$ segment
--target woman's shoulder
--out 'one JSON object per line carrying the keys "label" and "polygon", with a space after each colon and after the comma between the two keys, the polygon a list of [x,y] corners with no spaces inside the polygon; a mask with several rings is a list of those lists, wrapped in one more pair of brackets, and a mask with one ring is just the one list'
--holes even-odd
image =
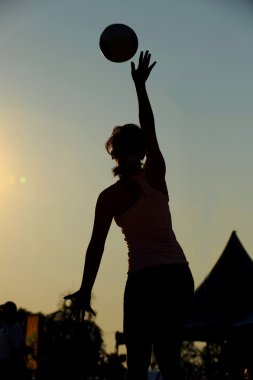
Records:
{"label": "woman's shoulder", "polygon": [[103,200],[107,201],[112,199],[120,190],[120,181],[118,181],[103,190],[100,192],[99,197],[102,201]]}
{"label": "woman's shoulder", "polygon": [[133,181],[124,181],[120,180],[105,189],[100,193],[99,198],[100,205],[111,212],[114,216],[119,215],[126,211],[140,196],[140,186]]}
{"label": "woman's shoulder", "polygon": [[116,194],[116,190],[117,186],[118,185],[114,184],[110,186],[101,191],[99,195],[98,196],[96,204],[96,210],[100,210],[102,213],[106,213],[112,215],[113,217],[115,210],[114,212],[115,204],[115,199],[117,198]]}

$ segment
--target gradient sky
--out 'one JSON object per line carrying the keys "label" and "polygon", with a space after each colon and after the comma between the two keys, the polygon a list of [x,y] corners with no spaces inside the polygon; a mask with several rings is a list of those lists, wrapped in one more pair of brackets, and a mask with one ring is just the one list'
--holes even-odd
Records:
{"label": "gradient sky", "polygon": [[[92,228],[96,198],[100,192],[114,181],[111,172],[113,163],[104,148],[104,142],[109,136],[113,126],[130,122],[138,123],[137,101],[130,75],[130,63],[115,64],[108,61],[100,54],[98,43],[100,34],[107,25],[118,22],[127,24],[134,29],[139,39],[139,51],[149,49],[157,63],[149,80],[148,89],[155,116],[159,141],[167,164],[167,178],[174,229],[190,263],[197,287],[206,276],[220,255],[234,229],[238,232],[238,237],[253,259],[252,217],[253,213],[252,190],[253,186],[253,74],[253,27],[252,23],[253,5],[250,1],[216,0],[116,0],[44,0],[38,3],[30,0],[13,1],[0,1],[0,269],[1,303],[11,298],[19,306],[35,312],[54,312],[62,295],[77,289],[80,285],[85,251]],[[103,331],[108,351],[113,350],[115,330],[122,330],[122,300],[127,271],[127,249],[120,231],[113,223],[107,242],[101,266],[94,289],[94,309],[98,312],[97,322]]]}

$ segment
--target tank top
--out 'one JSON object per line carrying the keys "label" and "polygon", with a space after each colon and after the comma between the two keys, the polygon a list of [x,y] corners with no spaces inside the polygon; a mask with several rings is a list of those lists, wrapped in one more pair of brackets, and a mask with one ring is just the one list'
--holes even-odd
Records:
{"label": "tank top", "polygon": [[138,175],[131,178],[138,183],[141,189],[141,194],[135,204],[122,214],[113,218],[122,231],[128,248],[128,255],[129,273],[149,267],[164,264],[188,264],[185,256],[183,250],[177,240],[172,227],[171,213],[169,207],[168,198],[165,194],[151,186],[146,179],[145,175],[145,171]]}

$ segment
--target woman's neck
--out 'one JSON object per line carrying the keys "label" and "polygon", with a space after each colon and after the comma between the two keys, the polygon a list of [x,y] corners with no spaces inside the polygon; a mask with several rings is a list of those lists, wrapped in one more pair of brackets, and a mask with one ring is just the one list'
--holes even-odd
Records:
{"label": "woman's neck", "polygon": [[119,172],[120,176],[125,176],[130,177],[138,175],[143,171],[141,163],[137,164],[139,165],[133,165],[128,163],[128,164],[119,165]]}

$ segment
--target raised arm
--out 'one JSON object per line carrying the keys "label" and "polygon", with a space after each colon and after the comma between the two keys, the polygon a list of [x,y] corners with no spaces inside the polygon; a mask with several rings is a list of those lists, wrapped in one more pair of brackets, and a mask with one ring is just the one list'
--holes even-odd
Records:
{"label": "raised arm", "polygon": [[165,163],[161,152],[159,146],[157,139],[155,127],[155,122],[153,113],[147,92],[146,87],[146,82],[149,76],[151,71],[157,62],[153,62],[150,66],[150,61],[151,55],[148,50],[145,53],[141,52],[140,54],[138,66],[139,67],[135,68],[135,64],[131,61],[131,71],[136,90],[138,101],[140,126],[143,131],[145,135],[147,144],[146,161],[146,165],[150,167],[155,167],[165,173]]}
{"label": "raised arm", "polygon": [[67,300],[70,299],[73,301],[75,310],[74,313],[79,317],[81,312],[81,320],[83,318],[85,311],[95,314],[90,305],[91,297],[91,293],[99,268],[104,249],[106,239],[113,217],[105,192],[102,192],[98,198],[95,211],[95,216],[92,234],[86,253],[82,280],[81,285],[79,290],[73,294],[63,297]]}

